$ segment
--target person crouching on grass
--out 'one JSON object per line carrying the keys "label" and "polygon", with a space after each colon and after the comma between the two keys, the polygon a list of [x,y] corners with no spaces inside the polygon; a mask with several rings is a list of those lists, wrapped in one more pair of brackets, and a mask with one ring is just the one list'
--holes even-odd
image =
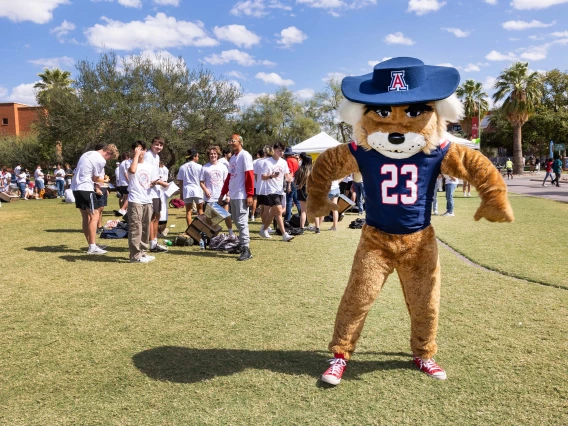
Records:
{"label": "person crouching on grass", "polygon": [[130,263],[149,263],[156,258],[152,256],[146,255],[149,245],[149,237],[151,218],[153,210],[153,188],[158,180],[157,168],[145,161],[146,149],[146,144],[142,141],[135,141],[132,146],[134,152],[131,164],[128,169],[129,192],[128,195],[128,223],[129,227],[128,236],[128,241],[130,253]]}
{"label": "person crouching on grass", "polygon": [[263,229],[260,235],[265,238],[272,238],[268,232],[268,228],[274,217],[275,217],[279,228],[282,234],[282,240],[286,242],[290,241],[294,238],[286,232],[282,215],[283,209],[284,179],[288,184],[292,179],[287,162],[281,158],[284,150],[284,145],[280,142],[276,142],[273,146],[273,155],[263,161],[262,179],[265,181],[268,194],[266,200],[270,210],[268,215],[263,223]]}

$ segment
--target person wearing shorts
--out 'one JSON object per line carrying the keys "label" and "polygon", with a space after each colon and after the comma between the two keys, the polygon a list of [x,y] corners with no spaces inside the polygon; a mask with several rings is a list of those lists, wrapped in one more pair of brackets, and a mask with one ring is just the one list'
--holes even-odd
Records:
{"label": "person wearing shorts", "polygon": [[203,214],[203,191],[200,180],[202,167],[197,161],[199,160],[199,153],[194,149],[189,149],[186,156],[187,162],[181,166],[178,172],[177,179],[181,181],[183,186],[182,193],[186,209],[186,220],[188,227],[192,221],[192,215],[193,203],[197,205],[197,210],[199,215]]}
{"label": "person wearing shorts", "polygon": [[282,215],[283,209],[284,182],[291,182],[292,178],[287,162],[282,157],[284,146],[281,142],[276,142],[273,146],[273,155],[263,161],[262,170],[262,178],[266,185],[266,204],[270,210],[263,223],[263,229],[260,234],[263,238],[271,238],[267,228],[275,217],[282,236],[282,240],[286,242],[290,241],[294,238],[286,232]]}
{"label": "person wearing shorts", "polygon": [[157,181],[151,186],[152,204],[153,211],[150,228],[150,252],[166,252],[168,251],[167,247],[159,244],[157,239],[161,208],[160,187],[166,187],[168,186],[167,182],[164,182],[159,179],[159,173],[160,153],[163,149],[165,140],[159,137],[154,137],[150,145],[150,149],[146,151],[144,162],[150,164],[153,169],[153,175],[158,177]]}
{"label": "person wearing shorts", "polygon": [[122,154],[122,160],[118,168],[117,187],[118,192],[121,197],[119,203],[119,209],[114,211],[115,216],[123,216],[127,213],[128,201],[128,169],[131,163],[131,155],[128,151]]}
{"label": "person wearing shorts", "polygon": [[84,153],[81,157],[77,165],[76,171],[73,177],[71,187],[75,200],[76,207],[80,210],[82,218],[82,229],[88,244],[87,254],[96,255],[106,254],[106,251],[96,245],[96,233],[99,220],[99,210],[96,209],[94,195],[94,183],[103,183],[104,169],[107,160],[118,158],[118,150],[114,144],[103,145],[101,149]]}
{"label": "person wearing shorts", "polygon": [[[337,204],[340,193],[340,181],[339,180],[335,181],[332,181],[330,191],[328,194],[328,198],[333,202],[331,203]],[[332,226],[328,229],[332,231],[336,231],[339,217],[339,214],[337,210],[332,210],[332,219],[333,221]]]}

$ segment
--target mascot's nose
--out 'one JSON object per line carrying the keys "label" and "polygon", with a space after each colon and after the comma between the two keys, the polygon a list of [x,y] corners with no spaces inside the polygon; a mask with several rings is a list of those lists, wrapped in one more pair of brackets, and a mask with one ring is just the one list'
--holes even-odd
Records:
{"label": "mascot's nose", "polygon": [[390,133],[388,136],[388,141],[393,144],[397,144],[396,145],[404,143],[405,139],[405,137],[403,134],[397,133]]}

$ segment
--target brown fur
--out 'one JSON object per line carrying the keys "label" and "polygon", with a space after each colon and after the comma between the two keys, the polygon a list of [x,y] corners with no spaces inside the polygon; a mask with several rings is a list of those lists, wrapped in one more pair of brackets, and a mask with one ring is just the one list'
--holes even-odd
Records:
{"label": "brown fur", "polygon": [[[334,332],[329,348],[332,352],[344,355],[345,359],[349,359],[356,346],[368,312],[388,276],[397,269],[411,321],[411,335],[410,342],[413,353],[423,359],[430,359],[437,351],[436,339],[440,293],[440,270],[436,239],[432,226],[411,234],[401,235],[388,234],[365,224],[354,259],[351,274],[337,313]],[[483,217],[493,222],[510,222],[515,219],[508,201],[506,185],[497,169],[480,152],[452,143],[442,163],[442,172],[468,181],[477,188],[482,202],[473,219],[478,220]],[[308,183],[307,213],[309,218],[326,215],[338,207],[326,198],[332,182],[358,170],[358,166],[347,145],[340,145],[324,152],[316,161]],[[377,131],[405,133],[410,131],[423,134],[428,143],[426,152],[438,145],[445,124],[438,119],[435,111],[427,113],[419,122],[415,119],[407,119],[402,107],[392,107],[393,114],[386,119],[372,117],[373,112],[365,113],[355,129],[359,145],[372,150],[366,142],[366,135]]]}

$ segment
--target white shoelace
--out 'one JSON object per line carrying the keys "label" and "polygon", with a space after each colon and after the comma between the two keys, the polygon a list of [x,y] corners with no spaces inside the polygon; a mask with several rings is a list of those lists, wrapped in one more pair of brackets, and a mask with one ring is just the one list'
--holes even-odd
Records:
{"label": "white shoelace", "polygon": [[341,373],[341,369],[342,367],[346,367],[346,362],[344,359],[338,358],[334,358],[329,360],[326,362],[330,362],[331,368],[330,374],[333,375],[337,375]]}
{"label": "white shoelace", "polygon": [[434,359],[432,358],[426,361],[422,360],[421,361],[421,366],[423,366],[430,370],[430,369],[434,369],[435,371],[433,372],[442,371],[442,369],[436,364]]}

